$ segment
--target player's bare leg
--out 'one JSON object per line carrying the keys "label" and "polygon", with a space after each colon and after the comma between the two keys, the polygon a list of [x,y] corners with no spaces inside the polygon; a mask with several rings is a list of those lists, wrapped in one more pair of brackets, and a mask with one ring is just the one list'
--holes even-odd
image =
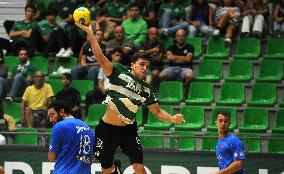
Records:
{"label": "player's bare leg", "polygon": [[135,174],[147,174],[143,164],[136,163],[132,164],[132,165],[135,172]]}

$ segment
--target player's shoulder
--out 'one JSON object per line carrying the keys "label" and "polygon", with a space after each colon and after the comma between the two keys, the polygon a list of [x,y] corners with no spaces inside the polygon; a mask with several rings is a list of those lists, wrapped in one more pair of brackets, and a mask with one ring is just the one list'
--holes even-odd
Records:
{"label": "player's shoulder", "polygon": [[241,142],[240,138],[233,133],[230,133],[229,140],[230,138],[230,141],[237,143]]}

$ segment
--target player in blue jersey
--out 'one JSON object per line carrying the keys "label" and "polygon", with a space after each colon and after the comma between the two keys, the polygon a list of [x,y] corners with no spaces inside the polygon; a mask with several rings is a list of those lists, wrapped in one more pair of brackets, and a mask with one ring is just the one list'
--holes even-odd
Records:
{"label": "player in blue jersey", "polygon": [[218,142],[216,146],[216,156],[218,161],[219,167],[220,170],[214,174],[246,174],[244,167],[244,162],[246,158],[245,156],[245,152],[243,144],[239,138],[235,135],[234,134],[229,132],[230,120],[230,113],[228,112],[219,112],[216,116],[216,120],[215,122],[218,129],[219,138]]}
{"label": "player in blue jersey", "polygon": [[118,63],[112,64],[104,55],[93,33],[91,25],[87,26],[77,23],[75,24],[88,33],[93,53],[95,56],[104,73],[109,78],[109,90],[107,98],[105,102],[107,104],[107,108],[106,112],[96,127],[96,143],[94,153],[95,157],[101,162],[101,166],[103,169],[103,174],[116,174],[118,173],[113,163],[114,156],[117,148],[120,147],[122,150],[128,157],[136,174],[147,174],[143,164],[143,153],[137,131],[137,125],[135,118],[139,107],[143,104],[147,105],[150,111],[160,120],[165,122],[178,123],[184,122],[183,115],[177,114],[172,116],[162,109],[160,107],[151,87],[145,81],[146,74],[149,69],[151,57],[145,54],[135,54],[131,60],[131,68],[130,70]]}
{"label": "player in blue jersey", "polygon": [[70,114],[71,110],[67,103],[62,101],[55,101],[49,105],[48,110],[48,115],[51,123],[55,124],[52,130],[52,136],[48,154],[48,159],[51,161],[55,161],[54,171],[53,174],[91,174],[91,167],[93,156],[93,146],[95,139],[95,134],[93,130],[84,122],[80,120],[75,118]]}

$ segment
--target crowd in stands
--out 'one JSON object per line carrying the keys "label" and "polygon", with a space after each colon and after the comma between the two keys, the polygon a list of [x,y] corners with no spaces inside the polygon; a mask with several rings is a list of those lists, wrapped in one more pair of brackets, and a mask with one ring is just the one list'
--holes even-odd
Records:
{"label": "crowd in stands", "polygon": [[[195,50],[194,46],[186,42],[186,37],[202,37],[202,43],[205,48],[210,37],[217,38],[221,36],[225,38],[225,47],[229,48],[236,37],[255,37],[260,39],[267,36],[284,37],[284,1],[278,0],[274,3],[269,0],[192,0],[190,4],[182,0],[96,0],[50,0],[47,6],[46,0],[27,0],[25,8],[24,19],[20,21],[5,21],[5,28],[10,39],[0,38],[0,98],[11,102],[17,97],[22,98],[22,126],[33,127],[45,119],[46,105],[51,101],[53,96],[57,99],[69,100],[74,116],[80,118],[80,95],[76,89],[70,87],[72,80],[86,79],[94,81],[94,89],[87,94],[86,104],[87,108],[91,103],[100,103],[104,101],[108,91],[108,80],[97,63],[86,34],[75,25],[72,16],[74,10],[78,7],[87,7],[91,13],[91,24],[94,30],[96,38],[105,54],[112,62],[118,62],[130,67],[130,58],[134,53],[143,52],[152,55],[152,66],[145,80],[158,90],[160,81],[167,80],[181,80],[184,84],[184,98],[188,96],[189,87],[194,78],[192,63]],[[36,70],[37,69],[28,59],[40,53],[47,59],[54,57],[65,59],[76,56],[78,64],[68,73],[63,73],[62,80],[63,89],[56,94],[49,85],[44,82],[44,73]],[[4,60],[4,55],[16,55],[19,59],[19,64],[13,68],[12,74],[8,76],[8,68]],[[165,46],[164,40],[169,37],[175,41],[169,46]]]}

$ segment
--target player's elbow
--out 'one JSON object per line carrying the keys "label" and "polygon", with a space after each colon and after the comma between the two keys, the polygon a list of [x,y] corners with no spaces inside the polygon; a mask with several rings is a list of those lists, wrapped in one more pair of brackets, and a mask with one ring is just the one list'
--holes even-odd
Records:
{"label": "player's elbow", "polygon": [[52,152],[48,152],[48,160],[51,161],[51,162],[56,160],[56,154]]}

